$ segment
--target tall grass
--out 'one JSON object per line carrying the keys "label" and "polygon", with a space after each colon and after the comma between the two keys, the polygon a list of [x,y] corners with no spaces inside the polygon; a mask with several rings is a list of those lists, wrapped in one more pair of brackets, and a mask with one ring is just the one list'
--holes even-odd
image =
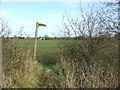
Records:
{"label": "tall grass", "polygon": [[39,83],[38,81],[38,77],[39,73],[37,72],[41,69],[37,67],[37,63],[35,61],[31,60],[27,60],[23,61],[19,60],[15,60],[17,61],[11,62],[8,66],[7,68],[6,66],[7,72],[5,72],[7,73],[3,72],[3,88],[37,88]]}
{"label": "tall grass", "polygon": [[7,42],[3,42],[3,76],[2,74],[3,78],[3,88],[34,88],[38,87],[38,77],[40,69],[40,67],[38,67],[38,64],[35,60],[34,62],[30,56],[29,51],[30,50],[26,50],[22,49],[22,47],[17,46],[16,42],[8,41]]}
{"label": "tall grass", "polygon": [[[100,50],[94,50],[94,54],[92,55],[88,54],[92,51],[89,51],[89,41],[86,45],[84,42],[78,41],[67,41],[69,42],[64,42],[62,46],[63,52],[63,54],[60,59],[60,65],[59,63],[58,68],[59,72],[61,72],[59,76],[61,78],[61,82],[60,83],[62,87],[73,88],[114,88],[118,86],[118,45],[115,40],[115,42],[107,41],[109,42],[104,42],[100,43],[101,45],[96,46],[95,49],[99,48],[100,47],[104,46],[105,47],[98,49]],[[106,46],[104,45],[107,44]]]}
{"label": "tall grass", "polygon": [[107,67],[106,68],[101,65],[101,63],[97,62],[93,64],[95,65],[90,65],[89,67],[85,64],[87,63],[81,63],[81,65],[80,65],[76,62],[73,61],[69,62],[67,61],[69,60],[62,57],[61,60],[61,65],[59,67],[60,70],[59,71],[61,70],[60,79],[61,77],[61,83],[60,83],[63,88],[65,87],[68,88],[114,88],[118,86],[118,70],[117,66],[115,67],[111,66],[108,64],[106,64]]}

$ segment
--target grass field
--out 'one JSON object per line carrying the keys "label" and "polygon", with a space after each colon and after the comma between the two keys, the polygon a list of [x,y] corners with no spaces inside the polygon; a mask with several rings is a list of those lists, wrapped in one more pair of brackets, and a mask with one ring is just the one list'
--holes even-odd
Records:
{"label": "grass field", "polygon": [[[57,43],[58,45],[57,40],[38,40],[37,43],[37,54],[42,54],[40,55],[49,54],[57,53],[58,51],[57,45],[58,47]],[[19,39],[18,44],[24,48],[28,48],[32,50],[33,50],[34,46],[34,40],[20,40]]]}
{"label": "grass field", "polygon": [[[58,42],[60,41],[57,40],[38,40],[37,43],[37,54],[36,59],[39,61],[41,61],[41,63],[44,62],[43,65],[45,63],[50,64],[54,64],[56,60],[60,50],[59,50],[58,46]],[[30,53],[33,58],[34,44],[34,40],[24,40],[20,39],[18,42],[17,40],[18,44],[17,42],[18,45],[26,50],[28,50],[26,49],[30,50]]]}

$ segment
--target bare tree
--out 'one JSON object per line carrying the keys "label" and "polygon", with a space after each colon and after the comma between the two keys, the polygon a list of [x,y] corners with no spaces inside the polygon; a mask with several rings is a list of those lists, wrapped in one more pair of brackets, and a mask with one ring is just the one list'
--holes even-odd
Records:
{"label": "bare tree", "polygon": [[[97,49],[97,47],[99,43],[100,42],[104,40],[102,39],[110,38],[114,33],[114,32],[118,31],[118,21],[117,23],[118,19],[117,12],[113,11],[109,8],[108,8],[105,6],[101,4],[101,7],[95,7],[95,4],[91,5],[88,5],[88,9],[87,11],[83,11],[83,8],[81,2],[80,5],[80,18],[76,18],[76,19],[71,17],[70,14],[71,13],[65,13],[65,15],[63,15],[62,24],[63,29],[66,36],[71,37],[69,36],[74,35],[75,37],[79,36],[86,37],[86,38],[89,42],[89,49],[91,56],[94,52],[94,50],[97,50],[105,46],[106,45],[106,46],[110,43],[108,43],[104,45],[100,47],[100,45]],[[99,37],[107,37],[105,38],[97,38]],[[117,8],[116,6],[114,9]]]}
{"label": "bare tree", "polygon": [[1,24],[0,33],[0,37],[9,37],[9,36],[11,33],[11,31],[7,21],[6,21],[1,18],[0,19],[0,26]]}

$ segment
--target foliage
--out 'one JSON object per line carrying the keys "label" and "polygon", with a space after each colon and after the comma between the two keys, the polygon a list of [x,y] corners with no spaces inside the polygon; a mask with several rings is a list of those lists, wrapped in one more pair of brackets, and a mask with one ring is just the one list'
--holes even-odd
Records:
{"label": "foliage", "polygon": [[[117,50],[118,48],[118,44],[115,42],[109,43],[109,46],[104,47],[99,50],[100,51],[95,51],[95,53],[92,57],[89,53],[90,51],[87,49],[88,45],[84,44],[88,41],[69,41],[67,42],[68,41],[64,42],[64,45],[62,45],[63,50],[63,54],[60,60],[60,65],[59,63],[58,69],[59,73],[61,71],[60,75],[59,75],[62,80],[61,81],[61,85],[62,87],[75,88],[111,88],[115,87],[114,88],[118,86],[118,54]],[[101,44],[103,44],[102,42]]]}
{"label": "foliage", "polygon": [[31,88],[29,87],[33,88],[38,87],[38,77],[40,68],[37,66],[37,62],[32,60],[29,54],[29,51],[28,50],[26,51],[22,48],[17,45],[15,41],[7,40],[9,41],[5,42],[6,40],[4,41],[3,39],[3,69],[2,67],[3,71],[3,88]]}
{"label": "foliage", "polygon": [[62,21],[62,29],[63,35],[67,37],[71,37],[72,34],[76,37],[82,36],[85,39],[77,40],[73,40],[63,41],[61,44],[60,48],[62,51],[62,55],[60,59],[59,71],[61,71],[60,78],[62,79],[61,82],[61,86],[71,88],[114,88],[118,86],[118,53],[117,51],[118,47],[118,43],[116,43],[117,39],[115,38],[111,38],[113,33],[118,31],[117,27],[117,22],[116,18],[117,18],[116,12],[112,11],[111,9],[106,7],[107,6],[99,7],[97,6],[98,9],[95,8],[95,4],[93,5],[88,5],[88,10],[84,11],[82,7],[82,5],[80,2],[80,18],[72,18],[71,14],[66,12],[63,16]]}

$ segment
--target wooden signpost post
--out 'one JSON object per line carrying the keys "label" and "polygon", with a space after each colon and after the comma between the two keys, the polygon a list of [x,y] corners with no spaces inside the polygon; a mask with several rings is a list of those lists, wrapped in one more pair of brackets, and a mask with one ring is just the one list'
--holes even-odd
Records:
{"label": "wooden signpost post", "polygon": [[36,54],[37,42],[37,35],[39,26],[43,26],[46,27],[46,24],[43,24],[36,22],[36,27],[35,36],[34,49],[34,53],[33,60],[36,60]]}

